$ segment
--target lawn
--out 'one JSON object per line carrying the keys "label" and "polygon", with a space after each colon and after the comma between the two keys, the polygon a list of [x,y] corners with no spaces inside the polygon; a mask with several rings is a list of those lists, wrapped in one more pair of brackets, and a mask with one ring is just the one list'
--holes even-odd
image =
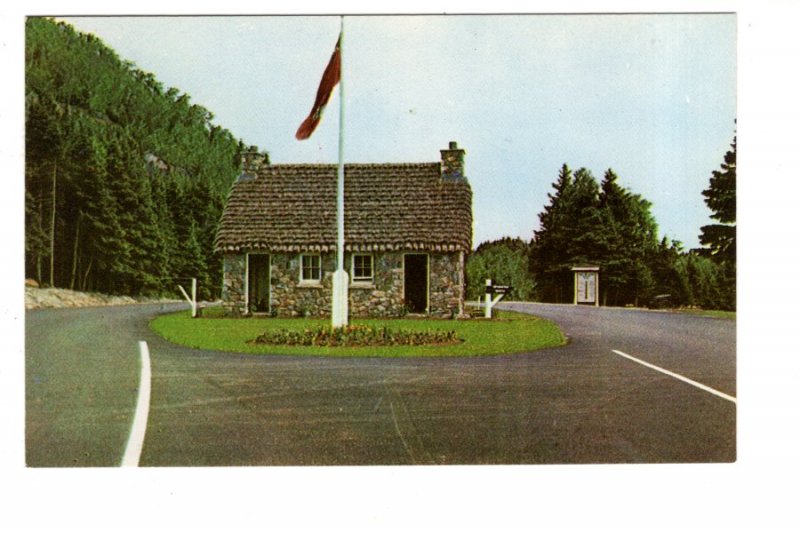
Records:
{"label": "lawn", "polygon": [[677,309],[676,312],[695,315],[728,320],[736,320],[736,311],[707,310],[699,309]]}
{"label": "lawn", "polygon": [[368,356],[393,357],[426,356],[472,356],[523,353],[565,344],[566,340],[559,328],[550,321],[529,315],[504,311],[492,320],[478,319],[456,320],[424,319],[355,319],[350,323],[415,331],[436,330],[454,330],[462,343],[446,345],[364,347],[344,347],[257,345],[250,342],[265,331],[275,329],[300,330],[330,325],[330,319],[232,318],[217,317],[218,309],[206,309],[203,317],[192,319],[187,311],[158,316],[151,323],[151,328],[168,341],[193,348],[230,352],[262,354],[363,357]]}

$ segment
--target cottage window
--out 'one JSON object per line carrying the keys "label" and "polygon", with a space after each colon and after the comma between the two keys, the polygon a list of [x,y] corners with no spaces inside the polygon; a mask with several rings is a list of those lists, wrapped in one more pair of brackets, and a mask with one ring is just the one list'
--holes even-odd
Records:
{"label": "cottage window", "polygon": [[373,282],[373,256],[368,254],[354,254],[352,257],[352,279],[354,283],[359,282],[365,283],[366,282]]}
{"label": "cottage window", "polygon": [[319,254],[307,254],[301,255],[301,263],[300,282],[318,282],[322,279],[321,272],[321,258]]}

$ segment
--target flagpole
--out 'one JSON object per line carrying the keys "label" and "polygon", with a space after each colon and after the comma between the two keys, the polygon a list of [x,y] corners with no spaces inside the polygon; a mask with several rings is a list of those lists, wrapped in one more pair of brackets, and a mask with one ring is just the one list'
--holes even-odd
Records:
{"label": "flagpole", "polygon": [[[339,94],[340,99],[339,122],[338,157],[339,159],[337,181],[337,248],[338,252],[337,263],[338,270],[344,270],[344,107],[344,78],[343,73],[340,69]],[[340,25],[340,63],[343,67],[343,48],[344,18],[342,15]]]}
{"label": "flagpole", "polygon": [[339,110],[339,127],[337,185],[337,269],[333,277],[332,304],[332,328],[339,328],[348,325],[348,277],[344,267],[344,109],[345,105],[344,80],[344,16],[341,16],[340,25],[339,48],[340,69],[339,90],[340,103]]}

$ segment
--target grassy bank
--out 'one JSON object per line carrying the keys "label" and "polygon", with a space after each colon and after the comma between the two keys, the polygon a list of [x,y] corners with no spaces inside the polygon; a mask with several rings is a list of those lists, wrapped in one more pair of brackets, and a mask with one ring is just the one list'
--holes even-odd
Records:
{"label": "grassy bank", "polygon": [[342,347],[257,345],[250,342],[267,330],[283,330],[299,331],[330,325],[329,319],[300,319],[256,318],[240,319],[209,316],[214,310],[207,310],[206,317],[192,319],[187,311],[159,316],[151,322],[151,328],[170,342],[194,348],[229,352],[263,354],[361,357],[366,356],[395,357],[422,356],[473,356],[521,353],[563,345],[566,341],[560,329],[550,321],[528,315],[503,311],[498,318],[491,320],[475,319],[463,320],[409,319],[354,319],[351,323],[411,331],[453,330],[462,343],[445,345],[363,347]]}
{"label": "grassy bank", "polygon": [[674,311],[676,312],[700,316],[729,320],[736,320],[736,311],[707,310],[699,309],[678,309]]}

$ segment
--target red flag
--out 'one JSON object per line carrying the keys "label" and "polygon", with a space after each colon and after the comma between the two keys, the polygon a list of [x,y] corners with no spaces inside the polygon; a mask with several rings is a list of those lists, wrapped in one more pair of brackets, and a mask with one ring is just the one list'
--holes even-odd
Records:
{"label": "red flag", "polygon": [[312,109],[310,113],[297,130],[296,137],[299,140],[304,140],[310,137],[321,120],[322,113],[330,98],[333,90],[340,80],[341,63],[340,48],[341,35],[337,41],[335,49],[323,74]]}

